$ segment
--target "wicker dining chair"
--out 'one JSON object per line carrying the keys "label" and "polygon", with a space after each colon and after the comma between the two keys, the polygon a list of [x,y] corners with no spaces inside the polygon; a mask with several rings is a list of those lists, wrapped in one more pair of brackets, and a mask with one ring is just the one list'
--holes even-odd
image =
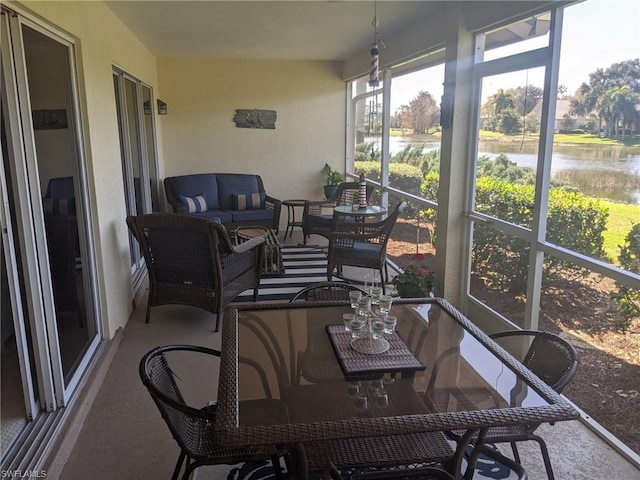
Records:
{"label": "wicker dining chair", "polygon": [[[170,431],[180,448],[180,453],[172,475],[172,480],[178,479],[184,465],[184,469],[181,479],[187,480],[196,469],[204,465],[223,464],[236,464],[242,462],[271,460],[277,478],[283,478],[279,459],[287,453],[284,447],[254,446],[247,448],[238,448],[221,445],[216,442],[214,433],[216,413],[216,403],[199,408],[188,406],[177,384],[182,379],[176,375],[168,359],[175,352],[188,353],[191,357],[189,361],[195,360],[208,369],[208,361],[214,357],[220,357],[220,351],[194,345],[168,345],[154,348],[143,356],[139,365],[139,374],[141,379],[159,410]],[[271,418],[283,420],[286,416],[286,409],[280,400],[272,399],[266,374],[258,363],[242,358],[238,361],[248,364],[256,370],[265,388],[266,400],[240,401],[240,408],[259,418]]]}
{"label": "wicker dining chair", "polygon": [[[361,473],[349,476],[348,480],[372,480],[376,479],[403,480],[454,480],[453,476],[445,470],[435,467],[427,467],[410,470],[381,472],[373,472]],[[333,462],[329,462],[325,470],[324,476],[324,480],[347,480],[338,469]]]}
{"label": "wicker dining chair", "polygon": [[338,282],[328,281],[326,282],[320,282],[309,285],[300,290],[291,300],[291,302],[304,301],[349,301],[349,292],[356,290],[360,291],[364,294],[367,294],[364,290],[357,286],[346,282]]}
{"label": "wicker dining chair", "polygon": [[[304,205],[302,220],[303,236],[305,245],[310,235],[315,234],[327,237],[334,229],[335,223],[333,213],[333,208],[342,205],[352,205],[358,201],[358,196],[360,185],[358,182],[344,182],[339,185],[335,193],[329,199],[313,201],[307,200]],[[372,196],[375,190],[373,186],[367,184],[367,202],[370,202]]]}
{"label": "wicker dining chair", "polygon": [[[522,359],[522,363],[541,379],[557,392],[560,393],[575,375],[579,364],[577,351],[570,342],[553,333],[533,330],[514,330],[495,333],[490,337],[495,340],[511,338],[531,341],[530,345]],[[549,456],[547,447],[542,437],[534,433],[540,424],[533,424],[529,425],[518,425],[489,428],[483,444],[510,443],[515,461],[520,464],[520,458],[516,442],[532,440],[538,443],[541,451],[548,479],[553,480],[555,478]],[[452,432],[453,438],[459,438],[462,432]]]}
{"label": "wicker dining chair", "polygon": [[215,332],[219,330],[220,316],[224,309],[237,295],[246,290],[253,289],[253,301],[257,300],[260,279],[259,268],[264,238],[254,238],[237,246],[233,245],[224,226],[206,219],[188,215],[155,213],[127,217],[127,225],[139,244],[148,270],[149,280],[148,304],[146,314],[146,324],[150,319],[151,307],[168,304],[190,305],[216,314]]}
{"label": "wicker dining chair", "polygon": [[348,229],[336,231],[328,235],[329,241],[327,275],[328,281],[332,278],[335,268],[339,273],[344,265],[375,269],[379,270],[381,278],[385,278],[382,284],[384,294],[386,293],[385,284],[389,282],[389,276],[386,261],[386,247],[393,228],[400,213],[407,208],[407,203],[402,201],[393,209],[386,219],[378,222],[364,222],[351,225]]}
{"label": "wicker dining chair", "polygon": [[[314,383],[330,382],[342,377],[342,371],[336,362],[334,354],[317,348],[316,343],[320,337],[324,340],[324,336],[318,336],[313,317],[307,317],[307,344],[304,351],[299,351],[292,361],[295,359],[294,384],[299,384],[302,377]],[[303,288],[292,298],[290,302],[310,301],[314,302],[321,301],[338,301],[349,302],[349,292],[356,290],[366,294],[360,287],[344,282],[318,282]]]}

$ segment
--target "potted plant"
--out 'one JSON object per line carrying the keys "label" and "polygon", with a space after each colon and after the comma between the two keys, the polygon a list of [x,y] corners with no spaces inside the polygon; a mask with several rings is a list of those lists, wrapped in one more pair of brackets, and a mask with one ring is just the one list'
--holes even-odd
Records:
{"label": "potted plant", "polygon": [[406,298],[410,298],[429,297],[434,287],[435,281],[435,274],[425,266],[411,263],[405,268],[403,273],[398,274],[392,278],[392,282],[399,295]]}
{"label": "potted plant", "polygon": [[338,171],[334,170],[327,162],[321,171],[325,179],[324,190],[325,198],[330,198],[335,192],[339,184],[344,181],[345,178],[343,174]]}

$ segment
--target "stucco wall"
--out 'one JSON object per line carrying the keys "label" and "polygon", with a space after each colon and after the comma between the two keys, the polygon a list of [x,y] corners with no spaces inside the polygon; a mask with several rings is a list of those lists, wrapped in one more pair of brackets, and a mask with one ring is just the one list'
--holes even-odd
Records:
{"label": "stucco wall", "polygon": [[[102,318],[106,338],[111,338],[117,329],[126,324],[131,311],[132,290],[130,268],[129,241],[125,221],[126,213],[123,192],[123,182],[112,74],[112,65],[117,65],[154,88],[157,96],[157,77],[155,56],[100,2],[29,2],[21,3],[8,3],[27,15],[33,12],[47,23],[59,29],[75,42],[77,51],[78,72],[84,130],[86,163],[92,216],[92,230],[95,243]],[[163,152],[159,147],[159,159]],[[162,138],[160,130],[157,137]]]}
{"label": "stucco wall", "polygon": [[[164,132],[163,143],[166,176],[210,172],[258,173],[262,177],[268,194],[283,200],[290,198],[322,198],[322,178],[320,171],[326,161],[344,172],[345,144],[345,83],[340,78],[340,65],[328,62],[294,61],[272,61],[170,58],[158,60],[158,73],[162,98],[168,105],[168,115],[160,118]],[[237,128],[233,120],[236,109],[255,109],[276,110],[277,117],[275,130],[263,129]],[[286,213],[280,217],[282,226],[286,221]]]}

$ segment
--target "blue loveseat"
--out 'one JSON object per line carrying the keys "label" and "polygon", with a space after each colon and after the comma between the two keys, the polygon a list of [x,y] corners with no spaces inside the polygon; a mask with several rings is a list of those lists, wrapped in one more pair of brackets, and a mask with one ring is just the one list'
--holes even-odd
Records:
{"label": "blue loveseat", "polygon": [[172,206],[174,213],[187,214],[203,217],[221,223],[229,229],[241,226],[263,226],[278,231],[281,207],[281,201],[266,194],[260,175],[246,174],[218,173],[205,173],[168,177],[164,179],[165,192],[168,203]]}

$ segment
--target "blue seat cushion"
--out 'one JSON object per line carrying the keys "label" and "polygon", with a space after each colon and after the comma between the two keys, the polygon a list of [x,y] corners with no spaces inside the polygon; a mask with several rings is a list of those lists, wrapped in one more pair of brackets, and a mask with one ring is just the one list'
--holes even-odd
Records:
{"label": "blue seat cushion", "polygon": [[179,194],[185,197],[195,197],[198,195],[204,195],[209,209],[220,209],[218,186],[215,174],[194,174],[174,177],[170,178],[171,187],[176,198],[179,198]]}
{"label": "blue seat cushion", "polygon": [[209,219],[210,221],[214,221],[217,223],[228,223],[232,221],[232,216],[229,212],[225,212],[221,210],[207,210],[209,211],[198,213],[191,214],[192,215]]}
{"label": "blue seat cushion", "polygon": [[[380,244],[376,244],[367,242],[355,242],[350,250],[349,248],[351,259],[356,262],[359,260],[370,262],[375,261],[380,258],[382,247]],[[343,250],[342,248],[336,247],[337,250]]]}
{"label": "blue seat cushion", "polygon": [[332,224],[333,220],[333,215],[329,214],[322,214],[320,215],[310,215],[308,216],[308,220],[310,223],[319,224],[330,226]]}
{"label": "blue seat cushion", "polygon": [[250,221],[273,220],[273,210],[264,209],[257,210],[231,211],[233,222],[246,222]]}
{"label": "blue seat cushion", "polygon": [[233,210],[233,195],[251,195],[259,191],[258,185],[258,181],[255,175],[229,174],[217,176],[219,207],[224,210]]}

